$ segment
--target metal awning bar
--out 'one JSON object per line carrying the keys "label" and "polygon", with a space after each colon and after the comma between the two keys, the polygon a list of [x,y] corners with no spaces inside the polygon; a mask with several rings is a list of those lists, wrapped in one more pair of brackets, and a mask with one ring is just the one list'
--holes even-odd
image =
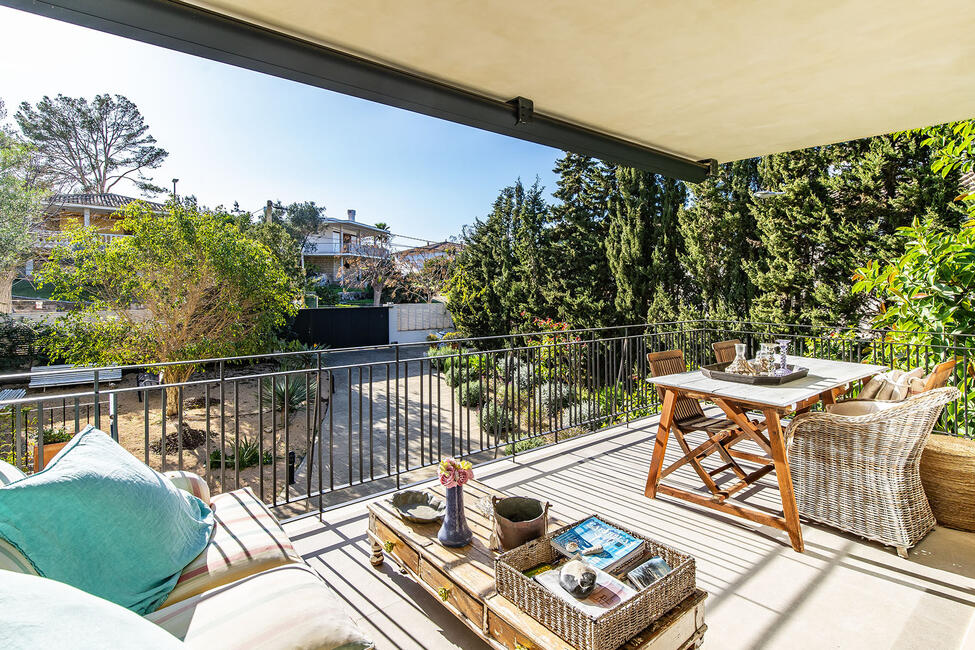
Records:
{"label": "metal awning bar", "polygon": [[193,6],[166,0],[76,0],[70,1],[0,0],[0,4],[70,23],[283,78],[552,147],[693,182],[706,178],[708,163],[686,159],[532,111],[530,102],[520,98],[505,102],[482,96]]}

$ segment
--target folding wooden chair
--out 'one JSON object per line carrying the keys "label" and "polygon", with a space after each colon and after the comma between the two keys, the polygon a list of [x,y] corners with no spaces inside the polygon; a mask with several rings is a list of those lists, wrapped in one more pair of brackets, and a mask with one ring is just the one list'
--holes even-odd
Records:
{"label": "folding wooden chair", "polygon": [[729,363],[733,361],[736,355],[734,347],[742,342],[738,339],[732,339],[730,340],[720,341],[712,344],[712,348],[715,354],[716,359],[716,363]]}
{"label": "folding wooden chair", "polygon": [[[675,398],[673,423],[670,430],[684,453],[684,457],[665,469],[660,475],[661,479],[685,464],[690,464],[711,492],[720,500],[729,495],[714,482],[714,476],[728,470],[732,471],[739,479],[745,479],[747,474],[727,450],[725,445],[740,439],[741,430],[731,419],[706,416],[698,400],[679,395]],[[682,350],[671,350],[647,354],[647,358],[652,376],[662,376],[687,371]],[[715,452],[719,454],[725,463],[713,470],[706,470],[700,462]],[[694,432],[703,432],[707,438],[705,442],[692,449],[685,436]],[[659,399],[664,402],[664,389],[657,387]]]}

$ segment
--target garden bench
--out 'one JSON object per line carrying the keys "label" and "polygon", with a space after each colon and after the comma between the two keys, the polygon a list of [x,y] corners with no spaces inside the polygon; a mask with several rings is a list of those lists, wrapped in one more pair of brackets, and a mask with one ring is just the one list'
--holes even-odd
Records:
{"label": "garden bench", "polygon": [[[32,367],[28,388],[43,388],[85,384],[93,384],[95,379],[94,369],[87,369],[68,364],[61,365],[39,366]],[[121,382],[121,369],[99,370],[99,383]]]}

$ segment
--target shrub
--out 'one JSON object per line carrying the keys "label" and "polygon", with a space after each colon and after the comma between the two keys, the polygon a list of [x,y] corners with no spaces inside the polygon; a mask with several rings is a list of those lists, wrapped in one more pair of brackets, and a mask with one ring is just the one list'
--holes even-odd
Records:
{"label": "shrub", "polygon": [[317,384],[313,377],[309,377],[308,390],[306,390],[305,373],[298,375],[277,376],[273,378],[273,383],[261,381],[261,402],[263,407],[272,408],[272,393],[274,409],[283,413],[285,406],[287,392],[287,406],[289,414],[305,407],[309,399],[315,401],[317,394]]}
{"label": "shrub", "polygon": [[273,464],[273,455],[270,450],[265,450],[262,456],[258,442],[244,438],[237,445],[231,447],[231,452],[226,453],[222,459],[220,449],[213,450],[210,455],[210,468],[219,468],[223,462],[224,467],[232,468],[235,466],[235,459],[240,458],[236,465],[240,469],[248,468],[259,464],[264,465]]}
{"label": "shrub", "polygon": [[447,384],[452,387],[457,387],[463,382],[468,379],[468,370],[462,367],[451,366],[445,373],[444,377]]}
{"label": "shrub", "polygon": [[514,359],[509,365],[509,369],[507,375],[510,380],[516,384],[519,389],[526,390],[531,388],[538,383],[540,378],[531,366],[525,361],[518,359]]}
{"label": "shrub", "polygon": [[479,380],[474,380],[461,385],[456,388],[458,401],[461,405],[469,407],[475,407],[479,406],[483,403],[485,396],[485,392]]}
{"label": "shrub", "polygon": [[503,451],[504,455],[512,455],[512,453],[520,453],[543,446],[549,442],[546,436],[537,436],[527,439],[518,441],[514,443],[510,443],[505,446]]}
{"label": "shrub", "polygon": [[74,434],[67,432],[62,426],[57,428],[45,428],[43,432],[43,440],[45,445],[49,444],[64,443],[70,441]]}
{"label": "shrub", "polygon": [[577,426],[586,430],[591,431],[597,430],[609,422],[609,418],[604,413],[599,403],[593,403],[588,401],[584,401],[579,404],[563,409],[562,414],[562,422],[563,426]]}
{"label": "shrub", "polygon": [[431,360],[432,365],[442,371],[448,370],[456,363],[456,351],[448,347],[431,346],[425,355]]}
{"label": "shrub", "polygon": [[549,415],[553,415],[559,411],[559,409],[572,404],[576,401],[577,396],[575,391],[572,386],[564,383],[551,382],[547,382],[540,385],[537,390],[538,398],[545,413]]}
{"label": "shrub", "polygon": [[314,290],[319,299],[319,306],[331,306],[336,305],[340,302],[342,290],[338,285],[325,284],[316,286]]}
{"label": "shrub", "polygon": [[514,419],[512,411],[507,404],[496,402],[492,402],[484,405],[480,413],[479,418],[481,429],[487,432],[497,432],[502,433],[511,431],[514,427]]}

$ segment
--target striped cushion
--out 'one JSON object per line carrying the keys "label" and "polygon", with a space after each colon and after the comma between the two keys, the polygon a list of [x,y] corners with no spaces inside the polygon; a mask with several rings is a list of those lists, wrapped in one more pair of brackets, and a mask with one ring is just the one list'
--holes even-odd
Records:
{"label": "striped cushion", "polygon": [[282,564],[303,562],[286,533],[273,515],[248,487],[214,496],[211,505],[216,523],[212,538],[202,553],[185,567],[175,587],[161,607],[166,607],[200,593]]}
{"label": "striped cushion", "polygon": [[178,488],[185,491],[201,499],[204,503],[209,504],[211,500],[209,488],[205,480],[195,473],[186,471],[168,471],[163,474]]}
{"label": "striped cushion", "polygon": [[0,461],[0,486],[5,486],[17,480],[25,478],[26,476],[20,469],[1,460]]}
{"label": "striped cushion", "polygon": [[39,574],[27,558],[15,547],[2,538],[0,538],[0,570],[12,571],[18,573],[33,575],[37,576]]}
{"label": "striped cushion", "polygon": [[303,648],[362,650],[373,647],[345,611],[343,604],[313,570],[303,564],[289,564],[241,579],[149,614],[145,617],[185,642],[190,648],[261,648],[265,650]]}

